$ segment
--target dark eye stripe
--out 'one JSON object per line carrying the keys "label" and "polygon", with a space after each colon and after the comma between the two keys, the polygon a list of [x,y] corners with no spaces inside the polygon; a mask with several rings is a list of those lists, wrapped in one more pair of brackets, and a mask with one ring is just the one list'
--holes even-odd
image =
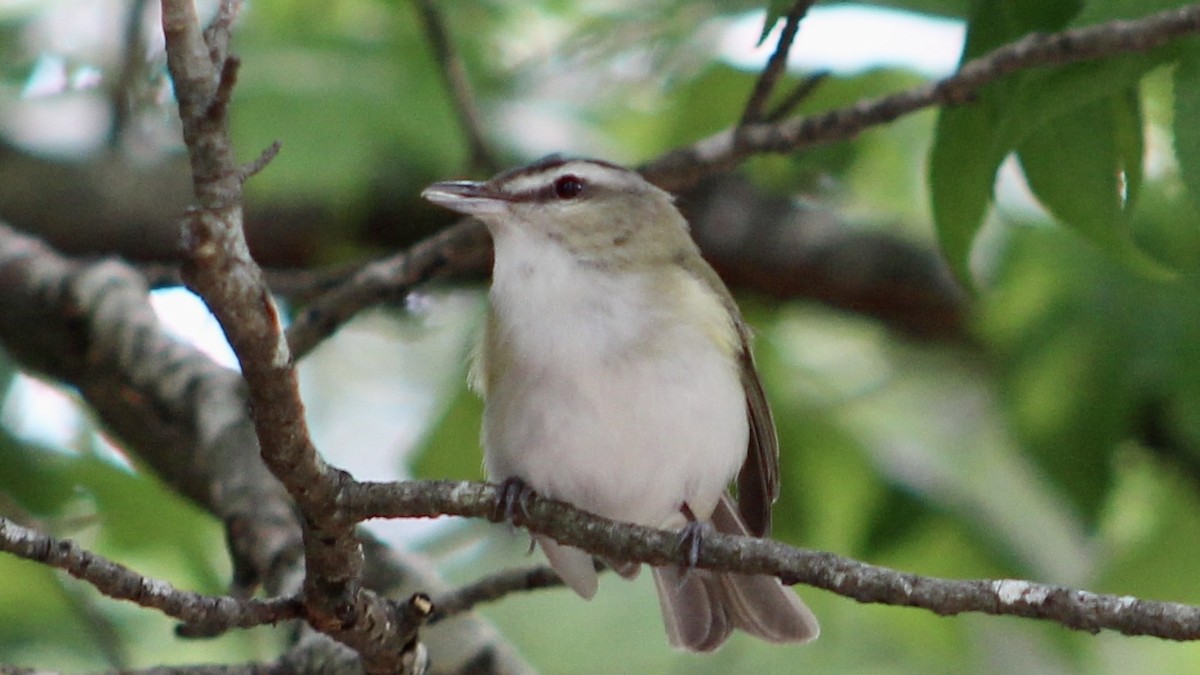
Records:
{"label": "dark eye stripe", "polygon": [[[534,164],[505,172],[489,181],[489,186],[509,201],[546,203],[555,201],[588,198],[606,189],[620,189],[621,174],[636,174],[618,165],[596,160],[570,160],[557,156],[550,156]],[[600,176],[589,175],[597,167],[610,170],[612,175],[602,171]],[[579,172],[569,171],[573,163],[579,166]]]}

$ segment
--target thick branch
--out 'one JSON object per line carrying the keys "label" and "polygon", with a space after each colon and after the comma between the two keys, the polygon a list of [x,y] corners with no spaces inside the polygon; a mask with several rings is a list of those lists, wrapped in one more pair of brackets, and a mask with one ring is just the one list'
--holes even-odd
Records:
{"label": "thick branch", "polygon": [[[109,431],[168,484],[223,520],[236,570],[232,597],[246,597],[261,582],[272,595],[289,595],[299,590],[295,575],[301,548],[299,523],[285,490],[262,463],[246,408],[244,383],[238,374],[221,367],[199,351],[166,335],[151,308],[141,274],[120,262],[106,259],[85,264],[63,258],[39,241],[0,226],[0,345],[23,366],[75,386]],[[444,667],[486,657],[498,673],[528,672],[528,667],[477,618],[459,619],[422,635],[437,663]],[[430,562],[391,551],[366,536],[367,586],[405,597],[419,590],[441,594],[444,584],[432,573]],[[305,662],[334,646],[328,642],[307,646]],[[212,633],[212,626],[186,626],[188,634]],[[286,666],[277,672],[297,672]]]}
{"label": "thick branch", "polygon": [[1139,20],[1113,22],[1051,34],[1034,33],[966,63],[953,76],[914,89],[880,98],[862,101],[850,107],[808,117],[797,117],[773,124],[755,124],[733,127],[685,147],[668,152],[642,166],[641,171],[648,180],[670,191],[682,190],[707,176],[732,168],[753,154],[788,153],[818,144],[849,139],[868,128],[893,121],[902,116],[934,105],[955,105],[970,100],[980,88],[1014,72],[1040,66],[1066,64],[1117,54],[1148,51],[1184,35],[1200,31],[1200,4],[1151,14]]}
{"label": "thick branch", "polygon": [[292,562],[299,549],[298,522],[285,491],[256,456],[254,431],[246,414],[243,384],[238,374],[221,367],[197,349],[176,340],[165,332],[150,304],[142,275],[119,261],[105,260],[83,264],[64,258],[32,238],[0,225],[0,344],[25,367],[75,386],[109,431],[113,433],[162,479],[224,521],[228,533],[238,583],[246,593],[265,580],[271,592],[278,592],[278,573]]}
{"label": "thick branch", "polygon": [[284,485],[302,513],[305,555],[304,600],[309,624],[358,651],[368,672],[411,672],[420,661],[424,650],[415,640],[419,624],[362,586],[363,554],[351,522],[332,508],[345,474],[327,465],[315,449],[308,432],[294,364],[281,327],[278,310],[255,261],[250,257],[242,226],[242,182],[248,171],[237,165],[229,133],[228,109],[239,62],[228,54],[229,32],[237,2],[223,1],[217,21],[203,34],[191,0],[163,0],[163,24],[169,68],[174,80],[199,208],[191,213],[187,223],[184,279],[213,310],[238,358],[247,386],[250,409],[264,462]]}
{"label": "thick branch", "polygon": [[[861,602],[920,607],[944,616],[970,612],[1051,620],[1068,628],[1095,633],[1107,629],[1130,635],[1145,635],[1180,641],[1200,640],[1200,607],[1091,592],[1019,580],[949,580],[896,571],[828,553],[791,547],[774,541],[714,533],[706,535],[697,566],[708,569],[777,576],[786,583],[812,585]],[[573,508],[564,503],[534,497],[524,504],[516,523],[530,530],[611,560],[639,562],[660,566],[688,564],[689,552],[679,547],[679,533],[611,521]],[[491,484],[450,481],[414,481],[397,483],[361,483],[348,488],[344,508],[363,518],[386,517],[434,517],[446,515],[488,518],[497,511],[500,491]]]}

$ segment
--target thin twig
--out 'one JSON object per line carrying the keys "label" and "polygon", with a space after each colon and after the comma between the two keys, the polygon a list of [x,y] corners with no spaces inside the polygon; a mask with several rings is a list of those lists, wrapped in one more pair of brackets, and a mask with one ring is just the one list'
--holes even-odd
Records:
{"label": "thin twig", "polygon": [[441,12],[432,0],[416,0],[426,34],[432,49],[446,88],[452,100],[455,112],[469,147],[471,167],[492,174],[499,168],[495,156],[486,140],[482,118],[476,102],[461,58],[455,49]]}
{"label": "thin twig", "polygon": [[782,100],[765,116],[764,121],[771,122],[777,122],[787,116],[815,90],[831,74],[827,71],[819,71],[806,77]]}
{"label": "thin twig", "polygon": [[689,145],[667,152],[639,168],[644,176],[653,183],[669,191],[682,191],[707,176],[730,169],[752,155],[768,153],[788,153],[823,143],[849,139],[866,129],[892,121],[904,115],[935,105],[956,105],[970,100],[982,87],[1003,77],[1032,67],[1073,63],[1118,54],[1149,51],[1184,35],[1200,32],[1200,5],[1188,6],[1156,13],[1137,20],[1117,21],[1051,34],[1034,33],[971,61],[950,77],[893,95],[861,101],[853,106],[814,116],[794,118],[774,124],[755,124],[730,128]]}
{"label": "thin twig", "polygon": [[785,17],[784,25],[775,49],[760,75],[743,112],[740,125],[752,124],[761,121],[768,101],[782,75],[786,69],[788,55],[801,21],[816,0],[797,0]]}
{"label": "thin twig", "polygon": [[478,604],[495,601],[513,593],[530,591],[563,586],[563,582],[556,572],[547,565],[533,567],[507,570],[485,577],[435,600],[435,610],[428,623],[433,624],[470,610]]}
{"label": "thin twig", "polygon": [[260,172],[277,156],[282,146],[281,141],[275,140],[272,144],[265,149],[254,161],[246,164],[239,168],[239,178],[244,182]]}
{"label": "thin twig", "polygon": [[252,599],[241,600],[226,596],[209,596],[177,589],[167,582],[142,576],[126,567],[83,549],[70,540],[53,538],[0,517],[0,550],[61,569],[73,576],[90,584],[106,596],[116,599],[129,601],[144,607],[156,609],[169,616],[193,624],[212,628],[251,627],[302,617],[303,606],[296,598]]}
{"label": "thin twig", "polygon": [[146,75],[146,51],[143,25],[147,0],[135,0],[129,5],[124,28],[124,40],[121,67],[112,95],[113,116],[108,136],[109,147],[116,147],[122,140],[131,120],[134,106],[134,93],[138,81]]}

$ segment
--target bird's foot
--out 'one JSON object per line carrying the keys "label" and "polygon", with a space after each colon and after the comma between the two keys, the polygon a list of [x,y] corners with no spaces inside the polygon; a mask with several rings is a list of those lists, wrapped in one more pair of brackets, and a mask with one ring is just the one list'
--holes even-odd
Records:
{"label": "bird's foot", "polygon": [[680,509],[688,520],[687,524],[680,530],[677,546],[677,550],[684,551],[685,561],[681,568],[680,586],[688,580],[690,573],[698,564],[703,546],[703,540],[712,527],[708,523],[696,520],[689,506],[685,503]]}
{"label": "bird's foot", "polygon": [[518,477],[514,476],[505,479],[499,485],[499,495],[496,506],[490,517],[491,522],[504,522],[515,523],[518,516],[527,517],[527,506],[528,500],[537,494],[525,481]]}

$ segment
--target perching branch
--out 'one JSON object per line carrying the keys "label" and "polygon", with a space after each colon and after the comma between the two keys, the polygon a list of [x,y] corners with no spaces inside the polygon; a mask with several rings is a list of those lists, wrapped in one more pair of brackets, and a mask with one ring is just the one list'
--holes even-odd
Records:
{"label": "perching branch", "polygon": [[[1021,580],[951,580],[905,573],[829,553],[791,547],[779,542],[715,533],[706,534],[697,566],[708,569],[777,576],[785,583],[812,585],[861,602],[925,608],[943,617],[969,612],[1049,620],[1071,629],[1094,633],[1104,630],[1181,641],[1200,640],[1200,607],[1098,593]],[[549,499],[531,498],[518,515],[517,524],[568,545],[578,547],[608,559],[660,565],[685,565],[689,554],[679,546],[679,533],[615,522]],[[498,507],[499,489],[492,484],[452,481],[417,481],[396,483],[359,483],[347,486],[343,506],[360,518],[409,518],[448,515],[489,518]],[[509,589],[521,590],[520,584],[509,584]]]}
{"label": "perching branch", "polygon": [[880,98],[861,101],[849,107],[813,116],[792,118],[778,123],[742,125],[730,128],[684,147],[670,151],[641,166],[640,170],[648,180],[669,191],[683,190],[705,177],[732,168],[754,154],[789,153],[819,144],[848,139],[869,128],[890,122],[904,115],[935,105],[957,105],[968,101],[984,86],[1012,73],[1040,66],[1068,64],[1112,55],[1148,51],[1188,34],[1200,32],[1200,4],[1148,15],[1138,20],[1118,21],[1050,34],[1034,33],[964,64],[953,76],[909,90]]}

